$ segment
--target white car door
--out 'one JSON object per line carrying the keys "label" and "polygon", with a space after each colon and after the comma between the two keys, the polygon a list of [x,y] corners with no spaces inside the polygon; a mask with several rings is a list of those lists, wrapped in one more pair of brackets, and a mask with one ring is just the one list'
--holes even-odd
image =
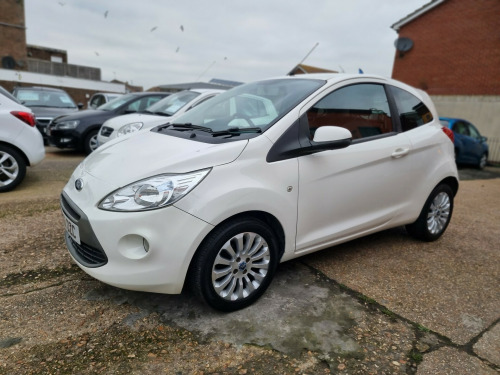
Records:
{"label": "white car door", "polygon": [[395,132],[388,101],[383,84],[356,84],[342,87],[326,95],[307,110],[306,114],[311,134],[320,126],[333,125],[347,128],[353,135],[353,142],[348,148],[320,152],[299,158],[299,188],[296,251],[302,253],[313,251],[390,226],[396,222],[406,198],[406,192],[413,182],[412,178],[405,173],[411,163],[411,144],[406,134]]}

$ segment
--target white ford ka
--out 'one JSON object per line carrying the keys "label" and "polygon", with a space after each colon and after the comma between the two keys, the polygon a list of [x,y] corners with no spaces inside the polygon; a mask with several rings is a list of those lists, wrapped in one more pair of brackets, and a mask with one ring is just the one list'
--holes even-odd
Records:
{"label": "white ford ka", "polygon": [[65,239],[71,256],[83,270],[98,280],[125,289],[171,294],[180,293],[185,285],[190,285],[199,297],[214,308],[229,311],[246,307],[262,295],[269,285],[279,263],[378,231],[405,225],[410,234],[425,241],[434,241],[444,233],[451,219],[454,197],[458,189],[458,177],[454,159],[453,134],[441,125],[433,103],[425,93],[394,80],[368,75],[310,75],[265,80],[240,86],[221,94],[168,123],[133,136],[124,136],[106,144],[87,157],[75,171],[60,197],[66,226]]}

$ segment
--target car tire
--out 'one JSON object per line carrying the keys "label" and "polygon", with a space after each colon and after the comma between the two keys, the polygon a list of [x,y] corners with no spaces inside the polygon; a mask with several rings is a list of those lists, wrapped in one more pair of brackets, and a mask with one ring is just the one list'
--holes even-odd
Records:
{"label": "car tire", "polygon": [[0,192],[5,192],[13,189],[22,182],[26,173],[26,162],[19,152],[12,148],[4,145],[0,145]]}
{"label": "car tire", "polygon": [[254,302],[265,292],[273,277],[278,264],[278,242],[274,233],[268,225],[256,218],[241,218],[223,224],[210,233],[199,248],[193,260],[190,273],[191,287],[196,294],[212,308],[223,311],[235,311],[248,306]]}
{"label": "car tire", "polygon": [[477,167],[481,170],[485,168],[487,164],[487,155],[485,152],[481,157],[480,159]]}
{"label": "car tire", "polygon": [[91,130],[85,137],[83,147],[84,145],[84,151],[86,155],[88,155],[94,151],[97,147],[98,143],[97,142],[98,130]]}
{"label": "car tire", "polygon": [[454,203],[454,195],[452,190],[448,184],[440,184],[433,190],[425,203],[423,208],[417,220],[413,223],[406,226],[407,231],[415,238],[428,242],[437,240],[445,231],[451,219]]}

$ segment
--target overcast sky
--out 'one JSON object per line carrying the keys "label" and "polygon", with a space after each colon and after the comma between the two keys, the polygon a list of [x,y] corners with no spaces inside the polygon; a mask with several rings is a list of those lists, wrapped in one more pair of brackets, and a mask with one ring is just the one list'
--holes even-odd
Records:
{"label": "overcast sky", "polygon": [[286,74],[318,44],[304,64],[355,74],[360,68],[363,72],[391,76],[395,51],[394,42],[398,34],[389,26],[430,1],[421,0],[221,0],[25,0],[27,43],[46,47],[67,50],[69,63],[101,68],[102,81],[116,79],[147,88],[163,84],[205,81],[215,78],[246,82]]}

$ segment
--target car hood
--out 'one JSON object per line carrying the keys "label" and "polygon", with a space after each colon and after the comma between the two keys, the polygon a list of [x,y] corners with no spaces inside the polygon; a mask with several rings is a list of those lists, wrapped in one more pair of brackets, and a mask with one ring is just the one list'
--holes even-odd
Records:
{"label": "car hood", "polygon": [[35,116],[39,118],[54,118],[63,115],[71,114],[78,111],[78,109],[76,108],[66,108],[44,107],[31,107],[31,109]]}
{"label": "car hood", "polygon": [[164,173],[184,173],[212,167],[232,162],[241,154],[249,140],[244,140],[219,144],[209,144],[148,131],[130,136],[122,137],[106,144],[99,148],[87,157],[78,169],[115,188],[121,187],[141,179]]}
{"label": "car hood", "polygon": [[63,119],[65,121],[75,120],[86,121],[93,121],[97,119],[103,122],[107,119],[116,115],[113,111],[91,110],[83,110],[78,112],[77,112],[63,116],[60,116],[56,121],[56,122]]}
{"label": "car hood", "polygon": [[165,124],[171,121],[172,117],[156,115],[144,113],[132,113],[134,114],[129,114],[118,116],[108,120],[104,125],[104,126],[112,128],[116,130],[120,129],[123,126],[131,123],[138,122],[142,122],[144,125],[144,129],[153,127],[159,125]]}

